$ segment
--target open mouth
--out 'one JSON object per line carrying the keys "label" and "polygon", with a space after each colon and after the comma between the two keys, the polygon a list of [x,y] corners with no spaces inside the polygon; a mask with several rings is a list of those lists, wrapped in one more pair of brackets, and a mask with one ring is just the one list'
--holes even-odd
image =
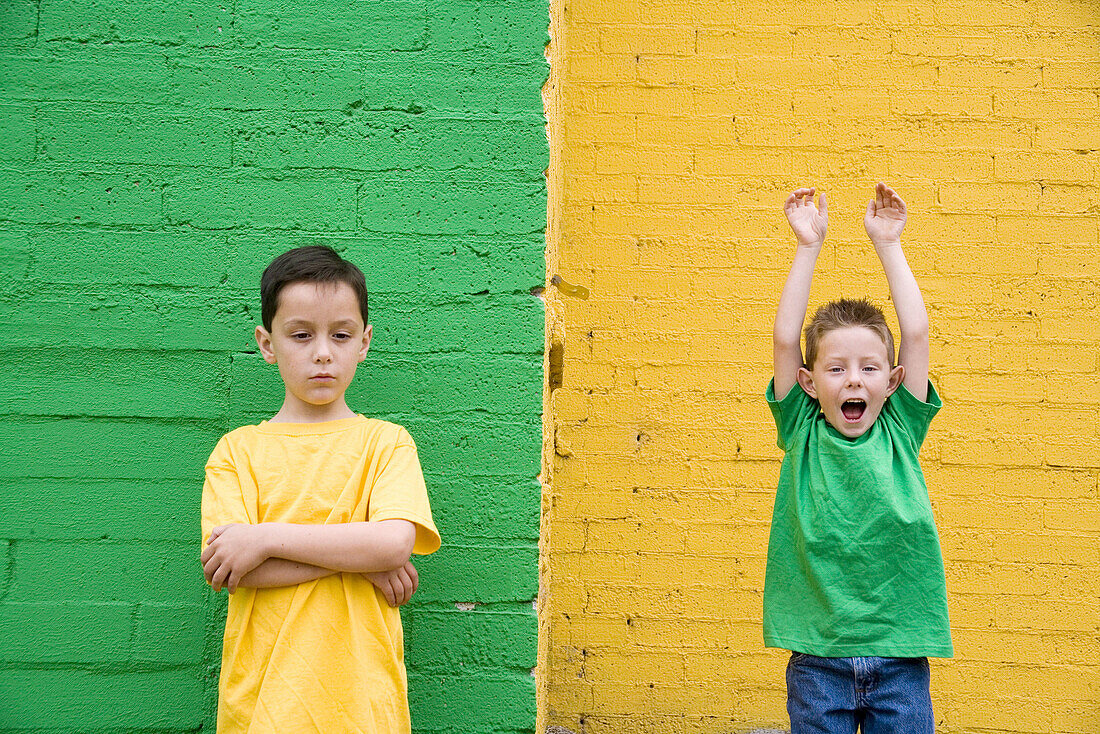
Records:
{"label": "open mouth", "polygon": [[865,401],[857,399],[845,400],[841,407],[842,413],[846,421],[853,422],[858,422],[863,415],[866,409],[866,405]]}

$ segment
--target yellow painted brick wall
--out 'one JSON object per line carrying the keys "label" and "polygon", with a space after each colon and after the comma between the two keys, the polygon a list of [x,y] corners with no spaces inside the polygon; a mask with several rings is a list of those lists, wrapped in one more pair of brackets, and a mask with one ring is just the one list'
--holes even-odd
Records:
{"label": "yellow painted brick wall", "polygon": [[548,102],[552,148],[549,271],[563,282],[548,292],[550,350],[542,562],[540,722],[587,733],[705,734],[785,726],[783,654],[761,646],[761,604],[769,520],[780,455],[762,393],[770,373],[770,321],[794,248],[779,206],[792,187],[813,183],[830,193],[830,236],[820,262],[810,306],[839,294],[866,294],[886,304],[887,286],[861,228],[862,210],[876,179],[895,185],[910,205],[906,249],[930,305],[933,377],[945,400],[922,454],[945,555],[956,659],[933,663],[933,688],[939,732],[1097,733],[1100,729],[1100,278],[1100,4],[1094,0],[744,0],[554,0]]}

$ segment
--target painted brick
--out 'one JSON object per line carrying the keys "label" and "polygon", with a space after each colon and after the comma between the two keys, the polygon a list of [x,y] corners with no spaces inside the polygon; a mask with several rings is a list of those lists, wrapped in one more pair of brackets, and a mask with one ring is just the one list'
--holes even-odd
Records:
{"label": "painted brick", "polygon": [[409,681],[410,697],[414,730],[455,734],[476,725],[478,731],[528,731],[535,712],[534,699],[534,679],[524,673],[505,676],[482,677],[456,676],[442,677],[412,674]]}
{"label": "painted brick", "polygon": [[72,669],[52,669],[38,670],[0,669],[0,697],[7,703],[0,713],[0,727],[11,729],[24,727],[27,722],[49,722],[50,727],[63,731],[114,730],[138,727],[154,727],[164,730],[196,730],[202,723],[204,689],[201,677],[190,669],[155,671],[104,671]]}
{"label": "painted brick", "polygon": [[0,409],[7,413],[36,415],[129,416],[164,418],[213,418],[221,415],[226,408],[229,371],[227,361],[223,355],[183,352],[156,354],[146,351],[127,353],[119,351],[68,349],[4,351],[4,362],[28,377],[24,381],[0,387]]}
{"label": "painted brick", "polygon": [[545,192],[543,182],[519,183],[508,181],[497,181],[487,188],[486,181],[477,179],[432,181],[416,181],[413,177],[395,178],[374,181],[360,186],[358,193],[358,228],[374,232],[409,232],[432,235],[441,234],[479,234],[535,232],[543,228]]}
{"label": "painted brick", "polygon": [[457,169],[523,171],[527,177],[541,173],[539,159],[527,153],[543,145],[545,121],[538,117],[502,120],[495,119],[445,118],[391,111],[372,113],[349,108],[342,111],[327,111],[280,116],[256,114],[245,117],[233,134],[234,159],[238,164],[268,168],[312,168],[381,171],[401,169],[453,170]]}
{"label": "painted brick", "polygon": [[[16,540],[93,540],[100,539],[193,541],[199,533],[199,499],[194,492],[194,478],[185,479],[150,479],[146,480],[69,478],[7,479],[0,482],[3,492],[0,502],[0,536]],[[156,514],[147,512],[147,507],[158,507]]]}
{"label": "painted brick", "polygon": [[[152,8],[130,0],[47,0],[0,7],[0,163],[0,312],[7,326],[0,350],[27,378],[0,391],[11,450],[0,463],[0,637],[0,701],[0,729],[7,731],[213,731],[224,595],[207,593],[196,564],[201,467],[218,437],[234,426],[271,417],[283,389],[254,353],[260,271],[277,253],[305,244],[330,244],[366,270],[376,336],[370,358],[350,398],[359,411],[407,424],[417,438],[447,550],[425,564],[424,584],[409,610],[452,613],[422,628],[432,637],[421,662],[410,638],[408,671],[444,695],[412,694],[417,731],[531,732],[533,727],[539,493],[540,399],[544,307],[531,290],[544,284],[546,132],[540,88],[545,79],[546,7],[526,0],[390,0],[305,6],[274,0],[199,5],[192,0],[169,0]],[[489,626],[447,625],[468,598]],[[402,210],[423,204],[423,217],[403,216]]]}
{"label": "painted brick", "polygon": [[36,129],[33,108],[21,105],[0,105],[0,133],[6,141],[0,154],[0,160],[9,161],[29,161],[34,159],[36,152]]}
{"label": "painted brick", "polygon": [[[111,541],[77,542],[20,541],[14,549],[14,577],[7,589],[7,600],[24,603],[63,596],[66,601],[103,603],[133,600],[163,603],[171,601],[199,604],[203,602],[209,590],[191,563],[179,563],[180,557],[194,558],[195,542],[184,544],[165,541],[156,542],[146,541],[118,542]],[[53,575],[33,572],[47,566],[56,570]],[[147,583],[149,578],[157,578],[158,584]]]}
{"label": "painted brick", "polygon": [[351,230],[355,228],[355,185],[353,181],[332,176],[307,178],[276,176],[262,178],[250,175],[236,175],[208,178],[190,174],[184,179],[175,181],[167,186],[165,193],[165,213],[169,223],[203,229],[220,229],[262,227],[290,229],[310,229]]}
{"label": "painted brick", "polygon": [[135,170],[128,173],[102,173],[34,170],[24,171],[0,170],[0,219],[27,224],[136,225],[158,225],[162,220],[160,188],[164,182],[144,171]]}
{"label": "painted brick", "polygon": [[[379,2],[326,2],[308,5],[280,0],[246,0],[234,6],[233,36],[240,45],[300,49],[338,49],[344,51],[379,51],[412,50],[423,48],[427,21],[425,0],[383,0]],[[371,33],[364,33],[363,28],[371,28]]]}
{"label": "painted brick", "polygon": [[415,609],[404,620],[407,654],[414,656],[423,669],[446,675],[455,672],[473,672],[498,665],[519,668],[533,668],[535,664],[536,629],[528,623],[535,612],[530,609],[525,615],[529,619],[520,621],[515,619],[517,612],[505,612],[481,611],[476,608],[469,611]]}
{"label": "painted brick", "polygon": [[160,46],[213,46],[225,44],[228,40],[233,17],[228,6],[192,0],[170,0],[151,8],[139,2],[129,1],[108,3],[97,0],[52,0],[41,5],[36,36],[41,43],[144,43]]}
{"label": "painted brick", "polygon": [[227,119],[208,112],[203,114],[175,114],[133,107],[123,112],[112,109],[91,109],[87,107],[51,106],[39,110],[36,117],[40,139],[38,159],[68,164],[99,163],[211,166],[225,167],[231,164],[231,142]]}
{"label": "painted brick", "polygon": [[[888,288],[861,230],[862,208],[875,180],[892,182],[911,205],[905,246],[933,320],[932,376],[946,402],[921,452],[949,573],[949,599],[958,655],[936,666],[932,691],[943,731],[964,734],[989,726],[1015,734],[1089,733],[1096,721],[1062,703],[1057,674],[1076,677],[1065,700],[1091,700],[1098,678],[1088,644],[1095,636],[1095,445],[1096,293],[1090,278],[1097,249],[1095,136],[1096,14],[1076,0],[1012,3],[831,2],[815,6],[752,2],[707,9],[690,0],[640,3],[551,4],[564,44],[552,48],[551,113],[561,116],[559,168],[551,170],[551,221],[561,222],[547,249],[550,271],[591,290],[587,300],[553,290],[546,294],[564,350],[563,387],[551,390],[543,545],[545,604],[541,723],[594,733],[708,734],[786,727],[781,655],[763,651],[758,631],[768,527],[779,454],[760,393],[770,373],[770,328],[792,245],[779,208],[786,191],[810,183],[830,193],[830,240],[819,262],[810,305],[853,289],[889,304]],[[732,621],[744,625],[735,636],[717,628]]]}
{"label": "painted brick", "polygon": [[534,571],[537,561],[538,552],[535,544],[522,547],[494,546],[466,546],[448,545],[438,553],[414,560],[421,577],[421,585],[416,594],[420,603],[445,602],[449,601],[479,604],[502,602],[529,602],[535,598],[537,587]]}
{"label": "painted brick", "polygon": [[497,59],[529,59],[533,49],[541,49],[548,43],[547,26],[547,10],[544,5],[518,0],[495,0],[491,2],[457,3],[446,0],[428,0],[426,45],[429,49],[446,53],[460,53],[482,55],[490,53]]}
{"label": "painted brick", "polygon": [[46,602],[4,603],[0,608],[0,663],[25,667],[46,664],[91,664],[107,662],[116,664],[126,661],[129,655],[128,646],[132,624],[133,606],[126,603],[83,603],[69,602]]}

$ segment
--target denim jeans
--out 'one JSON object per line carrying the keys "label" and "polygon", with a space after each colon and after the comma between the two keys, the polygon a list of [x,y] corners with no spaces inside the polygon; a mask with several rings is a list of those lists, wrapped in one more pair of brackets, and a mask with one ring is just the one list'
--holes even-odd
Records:
{"label": "denim jeans", "polygon": [[786,677],[788,695],[787,706],[793,734],[855,734],[858,728],[864,734],[934,734],[935,728],[930,695],[930,676],[928,658],[894,658],[870,657],[826,658],[793,652],[787,666]]}

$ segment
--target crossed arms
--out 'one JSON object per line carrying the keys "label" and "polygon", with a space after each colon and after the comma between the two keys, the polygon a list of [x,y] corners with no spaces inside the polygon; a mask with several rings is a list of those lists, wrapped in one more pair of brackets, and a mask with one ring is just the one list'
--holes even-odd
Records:
{"label": "crossed arms", "polygon": [[305,525],[285,523],[227,524],[213,528],[200,558],[207,582],[216,590],[226,587],[231,594],[240,586],[259,588],[294,585],[337,573],[360,573],[383,592],[392,607],[408,601],[418,584],[417,572],[409,561],[417,534],[414,524],[405,520],[391,519],[374,522],[358,522],[328,525]]}

